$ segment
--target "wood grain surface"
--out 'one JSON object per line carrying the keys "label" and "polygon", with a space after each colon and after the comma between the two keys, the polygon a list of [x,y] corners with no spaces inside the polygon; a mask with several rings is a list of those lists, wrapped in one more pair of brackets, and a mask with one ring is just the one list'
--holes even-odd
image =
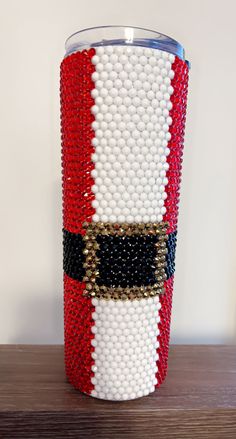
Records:
{"label": "wood grain surface", "polygon": [[10,345],[0,347],[0,439],[26,438],[53,438],[57,439],[66,438],[99,438],[108,439],[112,438],[159,439],[202,439],[236,439],[236,348],[227,346],[201,346],[179,345],[170,347],[169,371],[167,379],[160,389],[148,396],[133,401],[123,402],[110,402],[93,399],[75,390],[66,381],[64,370],[62,346],[36,346]]}

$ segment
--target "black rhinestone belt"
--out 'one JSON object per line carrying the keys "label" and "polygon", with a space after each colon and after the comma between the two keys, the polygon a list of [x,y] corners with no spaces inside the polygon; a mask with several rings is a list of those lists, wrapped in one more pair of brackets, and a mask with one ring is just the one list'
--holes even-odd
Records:
{"label": "black rhinestone belt", "polygon": [[130,224],[90,223],[83,224],[86,230],[85,235],[75,234],[63,229],[63,243],[64,251],[63,262],[64,272],[73,279],[86,283],[84,294],[88,296],[118,299],[131,299],[153,296],[164,292],[164,281],[174,274],[175,267],[176,231],[167,235],[167,223],[162,222],[155,224]]}

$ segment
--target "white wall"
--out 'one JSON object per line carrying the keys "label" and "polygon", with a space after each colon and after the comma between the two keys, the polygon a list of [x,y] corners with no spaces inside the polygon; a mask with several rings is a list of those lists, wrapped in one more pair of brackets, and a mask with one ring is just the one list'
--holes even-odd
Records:
{"label": "white wall", "polygon": [[0,185],[1,212],[0,219],[0,343],[59,343],[63,341],[61,214],[59,101],[59,65],[64,53],[64,40],[72,33],[85,27],[106,24],[127,24],[152,28],[176,38],[186,47],[187,57],[192,63],[185,148],[182,193],[172,331],[172,342],[209,342],[218,343],[231,341],[235,335],[236,276],[235,271],[235,253],[236,237],[235,228],[236,212],[234,198],[236,183],[235,160],[236,93],[235,82],[236,65],[235,44],[236,37],[234,0],[221,2],[212,1],[128,0],[124,1],[110,0],[89,1],[75,0],[10,0],[6,1],[0,0],[0,134],[1,138]]}

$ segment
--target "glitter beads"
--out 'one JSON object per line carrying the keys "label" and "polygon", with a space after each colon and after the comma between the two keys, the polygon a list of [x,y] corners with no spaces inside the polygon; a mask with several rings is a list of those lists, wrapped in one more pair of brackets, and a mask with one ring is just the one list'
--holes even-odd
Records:
{"label": "glitter beads", "polygon": [[137,46],[108,45],[75,52],[66,57],[61,63],[61,113],[63,192],[63,213],[65,348],[66,373],[69,380],[76,388],[95,397],[110,400],[128,400],[147,395],[160,385],[166,375],[167,367],[176,242],[179,193],[186,105],[188,70],[187,64],[174,55],[158,49]]}
{"label": "glitter beads", "polygon": [[94,348],[91,342],[94,336],[91,330],[94,323],[92,317],[92,315],[95,310],[91,300],[83,296],[85,285],[77,280],[72,279],[65,274],[64,277],[64,319],[65,341],[65,359],[66,373],[69,380],[74,386],[83,392],[90,394],[93,389],[93,385],[91,381],[93,374],[92,369],[94,362],[92,355]]}
{"label": "glitter beads", "polygon": [[167,264],[166,258],[167,250],[166,244],[167,238],[166,231],[169,223],[139,224],[136,223],[130,224],[95,223],[83,224],[88,229],[84,236],[85,246],[83,253],[85,256],[85,261],[83,265],[86,271],[83,279],[86,284],[84,295],[92,297],[121,300],[150,297],[163,293],[164,281],[167,277],[165,271]]}
{"label": "glitter beads", "polygon": [[166,213],[163,220],[170,222],[169,232],[173,232],[177,229],[178,209],[180,190],[181,174],[183,150],[184,134],[186,114],[188,83],[188,68],[185,62],[176,57],[173,67],[175,74],[171,82],[174,91],[171,98],[172,108],[170,112],[170,116],[173,122],[170,129],[171,137],[168,147],[169,147],[170,153],[168,159],[169,167],[167,174],[168,183],[166,189],[167,196],[166,203]]}
{"label": "glitter beads", "polygon": [[91,203],[94,198],[91,188],[94,182],[91,172],[94,167],[91,158],[94,148],[91,141],[94,136],[92,125],[94,118],[91,112],[91,107],[94,103],[94,99],[90,96],[93,88],[93,82],[91,78],[94,68],[91,62],[91,58],[95,52],[91,48],[89,51],[77,52],[64,59],[61,65],[61,130],[62,144],[63,196],[63,222],[64,228],[70,232],[82,232],[82,223],[92,217],[95,211]]}

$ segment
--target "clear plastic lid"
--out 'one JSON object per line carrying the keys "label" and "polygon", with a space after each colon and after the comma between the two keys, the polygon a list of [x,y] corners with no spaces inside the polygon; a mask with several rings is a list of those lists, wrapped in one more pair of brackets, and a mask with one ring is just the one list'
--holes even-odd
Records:
{"label": "clear plastic lid", "polygon": [[125,26],[101,26],[97,27],[89,28],[77,32],[71,35],[66,41],[65,46],[66,52],[65,57],[76,51],[92,47],[111,45],[134,45],[154,48],[166,51],[178,56],[180,59],[185,60],[185,54],[183,46],[172,38],[158,32],[151,30],[137,27]]}

